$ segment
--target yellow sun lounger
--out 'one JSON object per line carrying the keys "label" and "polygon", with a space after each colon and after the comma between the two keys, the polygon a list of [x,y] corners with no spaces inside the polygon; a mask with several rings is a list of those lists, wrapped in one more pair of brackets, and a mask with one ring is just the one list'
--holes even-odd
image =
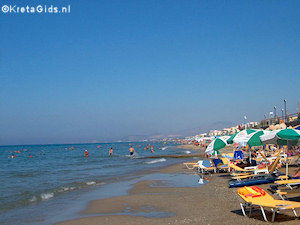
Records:
{"label": "yellow sun lounger", "polygon": [[[232,179],[243,180],[241,179],[256,178],[262,176],[267,176],[268,174],[272,174],[275,170],[280,159],[280,156],[277,156],[277,159],[267,168],[262,170],[258,170],[253,174],[245,174],[241,173],[238,175],[232,177]],[[258,172],[265,172],[265,174],[258,174]],[[235,167],[233,166],[238,167],[235,165],[231,165],[231,166]]]}
{"label": "yellow sun lounger", "polygon": [[288,180],[282,180],[276,181],[273,183],[280,185],[285,185],[291,189],[293,189],[292,185],[293,186],[296,185],[300,185],[300,179],[290,179]]}
{"label": "yellow sun lounger", "polygon": [[248,206],[250,209],[249,213],[249,217],[251,216],[252,210],[255,207],[259,207],[262,213],[263,217],[265,221],[268,221],[265,213],[264,208],[269,208],[273,212],[272,219],[271,221],[274,222],[276,212],[279,212],[278,213],[282,210],[291,209],[294,213],[297,218],[297,215],[295,209],[300,207],[300,202],[291,201],[279,200],[274,199],[274,198],[262,189],[256,186],[249,186],[251,187],[246,187],[240,188],[237,190],[238,194],[245,202],[246,203],[240,203],[243,215],[246,216],[245,210]]}
{"label": "yellow sun lounger", "polygon": [[252,173],[256,174],[261,172],[265,172],[266,173],[268,171],[267,168],[263,169],[244,169],[232,163],[231,164],[230,162],[229,167],[236,171],[241,172],[240,174],[232,173],[232,175],[243,175],[242,171],[243,172]]}
{"label": "yellow sun lounger", "polygon": [[290,190],[276,190],[276,195],[277,193],[282,200],[286,200],[288,195],[298,194],[296,195],[300,194],[300,188],[296,189]]}
{"label": "yellow sun lounger", "polygon": [[188,169],[194,169],[199,167],[199,166],[198,162],[194,163],[183,163],[187,168]]}

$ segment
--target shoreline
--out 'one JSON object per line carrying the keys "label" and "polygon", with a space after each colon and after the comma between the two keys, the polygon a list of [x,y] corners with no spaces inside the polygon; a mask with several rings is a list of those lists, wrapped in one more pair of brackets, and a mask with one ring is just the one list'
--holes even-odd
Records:
{"label": "shoreline", "polygon": [[[195,187],[160,186],[154,185],[158,183],[163,183],[163,180],[159,181],[155,179],[148,179],[136,182],[132,187],[127,195],[101,199],[96,199],[89,202],[85,210],[77,213],[81,218],[60,222],[56,224],[61,225],[84,225],[103,224],[107,225],[112,224],[126,224],[131,225],[144,224],[148,225],[179,224],[245,224],[253,225],[258,224],[268,224],[263,219],[259,212],[253,214],[252,218],[244,217],[242,214],[239,203],[243,201],[238,197],[236,188],[228,188],[228,182],[230,177],[224,172],[219,174],[213,174],[206,178],[210,179],[209,183]],[[182,163],[189,161],[197,161],[190,159],[184,159],[181,163],[153,170],[152,174],[164,173],[171,177],[175,174],[190,173],[196,173],[191,170],[187,170]],[[291,212],[283,212],[286,214],[280,214],[276,216],[276,222],[284,222],[284,224],[298,224],[299,221],[292,217]],[[263,185],[262,187],[266,190],[270,185]],[[146,215],[152,213],[152,217]]]}

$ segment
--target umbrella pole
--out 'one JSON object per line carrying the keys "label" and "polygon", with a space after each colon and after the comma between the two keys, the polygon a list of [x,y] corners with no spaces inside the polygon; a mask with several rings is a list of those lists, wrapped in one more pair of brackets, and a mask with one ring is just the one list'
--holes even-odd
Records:
{"label": "umbrella pole", "polygon": [[[288,176],[288,157],[287,153],[288,153],[286,148],[286,154],[285,152],[286,156],[286,176]],[[289,143],[287,140],[287,149],[289,147]]]}
{"label": "umbrella pole", "polygon": [[249,154],[249,160],[251,166],[251,150],[249,145],[248,144]]}

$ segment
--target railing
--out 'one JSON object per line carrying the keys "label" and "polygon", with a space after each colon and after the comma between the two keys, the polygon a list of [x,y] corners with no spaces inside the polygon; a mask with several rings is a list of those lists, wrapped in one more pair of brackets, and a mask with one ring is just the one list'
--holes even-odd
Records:
{"label": "railing", "polygon": [[[297,125],[298,124],[300,123],[298,115],[300,114],[298,113],[294,113],[284,116],[276,116],[276,118],[267,118],[261,121],[261,126],[264,127],[271,126],[269,125],[276,124],[283,123],[283,122],[288,125],[293,124]],[[298,117],[294,120],[291,120],[292,117]]]}

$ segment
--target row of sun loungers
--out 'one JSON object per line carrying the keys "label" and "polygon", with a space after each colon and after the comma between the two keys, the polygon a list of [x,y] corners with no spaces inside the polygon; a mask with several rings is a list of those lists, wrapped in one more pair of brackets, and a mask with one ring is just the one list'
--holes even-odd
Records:
{"label": "row of sun loungers", "polygon": [[[233,180],[229,182],[237,183],[240,182],[240,186],[237,190],[238,195],[242,198],[244,202],[240,204],[242,212],[245,217],[247,212],[250,217],[253,209],[258,209],[260,210],[265,221],[268,221],[265,211],[265,209],[271,210],[272,214],[271,222],[274,222],[276,214],[284,210],[292,210],[295,216],[297,217],[296,209],[300,209],[300,202],[288,200],[288,196],[300,194],[300,179],[289,179],[289,177],[285,175],[278,175],[277,166],[280,163],[284,163],[288,158],[283,159],[283,155],[278,151],[270,157],[267,157],[261,152],[261,161],[265,162],[266,167],[249,167],[241,168],[230,161],[231,155],[219,159],[201,160],[195,163],[183,163],[189,169],[197,169],[201,173],[215,173],[223,171],[227,172],[231,171],[230,175]],[[281,200],[274,199],[273,197],[264,190],[254,185],[248,186],[242,184],[246,183],[250,183],[253,182],[258,184],[274,182],[276,186],[276,190],[272,192],[281,198]],[[232,187],[239,187],[237,185]],[[229,184],[231,188],[231,183],[229,183]]]}
{"label": "row of sun loungers", "polygon": [[218,172],[222,170],[228,171],[229,167],[229,160],[226,158],[223,158],[219,159],[213,159],[212,162],[209,160],[199,160],[198,162],[194,163],[184,163],[185,166],[189,169],[195,169],[195,168],[199,170],[199,172],[203,173],[210,172]]}

